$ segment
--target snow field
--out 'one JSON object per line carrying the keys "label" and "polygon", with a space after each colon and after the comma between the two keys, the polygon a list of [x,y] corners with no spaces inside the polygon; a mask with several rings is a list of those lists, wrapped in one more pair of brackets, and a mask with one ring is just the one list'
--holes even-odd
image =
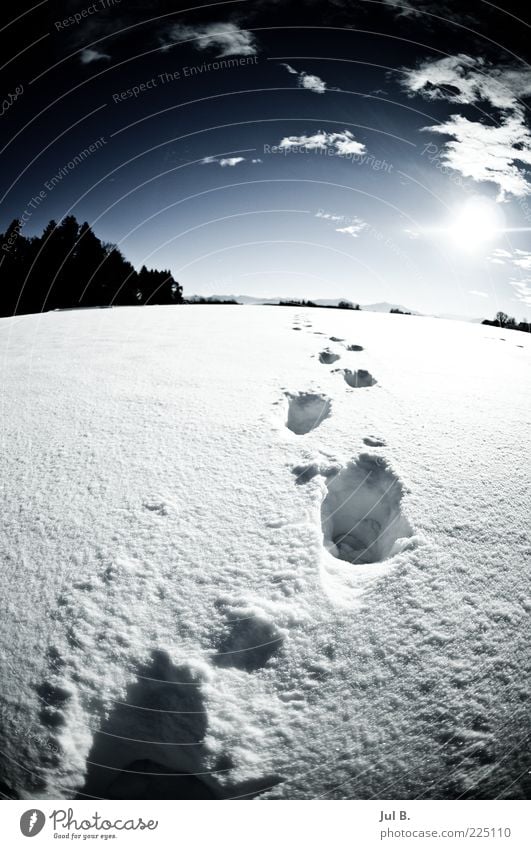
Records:
{"label": "snow field", "polygon": [[[4,687],[1,712],[2,784],[25,798],[146,797],[398,798],[459,796],[516,798],[524,792],[526,621],[529,605],[523,568],[528,551],[529,493],[525,470],[528,418],[528,338],[500,341],[498,329],[413,317],[308,309],[200,306],[57,313],[2,321],[4,490],[3,589],[6,610],[0,625]],[[323,335],[334,358],[322,361]]]}

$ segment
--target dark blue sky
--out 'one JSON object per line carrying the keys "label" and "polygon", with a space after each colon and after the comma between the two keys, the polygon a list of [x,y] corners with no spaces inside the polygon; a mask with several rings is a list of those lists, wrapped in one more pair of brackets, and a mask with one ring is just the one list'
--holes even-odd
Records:
{"label": "dark blue sky", "polygon": [[347,297],[361,302],[396,301],[425,312],[490,315],[500,308],[521,318],[531,303],[531,204],[529,112],[531,77],[526,54],[529,25],[512,17],[516,9],[508,4],[497,10],[483,1],[467,4],[418,2],[232,2],[179,11],[174,3],[74,2],[43,4],[14,22],[12,11],[5,24],[2,133],[2,195],[0,228],[24,214],[24,231],[30,235],[70,212],[90,223],[101,238],[117,243],[135,266],[169,267],[187,292],[306,297]]}

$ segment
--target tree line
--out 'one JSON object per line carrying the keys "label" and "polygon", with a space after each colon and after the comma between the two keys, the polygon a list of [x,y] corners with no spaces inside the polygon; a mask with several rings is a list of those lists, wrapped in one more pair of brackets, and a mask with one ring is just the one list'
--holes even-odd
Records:
{"label": "tree line", "polygon": [[7,316],[17,314],[36,313],[47,310],[118,305],[166,304],[183,303],[182,286],[176,282],[169,270],[148,269],[144,264],[138,272],[114,243],[100,241],[86,221],[80,225],[74,216],[68,215],[58,223],[51,219],[40,236],[25,237],[21,220],[15,218],[0,238],[0,315]]}
{"label": "tree line", "polygon": [[352,302],[344,300],[340,300],[337,305],[331,304],[319,304],[309,300],[297,300],[291,299],[289,300],[280,300],[277,305],[273,303],[270,305],[286,306],[323,308],[334,309],[340,309],[359,310],[361,309],[359,304],[353,304]]}
{"label": "tree line", "polygon": [[484,319],[481,324],[509,329],[519,330],[525,332],[530,332],[530,325],[526,318],[519,322],[517,322],[515,318],[510,316],[504,312],[498,311],[494,320]]}

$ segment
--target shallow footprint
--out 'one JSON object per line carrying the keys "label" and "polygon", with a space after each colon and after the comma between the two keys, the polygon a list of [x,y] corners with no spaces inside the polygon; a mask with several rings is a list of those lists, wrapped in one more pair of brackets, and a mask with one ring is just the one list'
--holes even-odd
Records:
{"label": "shallow footprint", "polygon": [[386,444],[385,440],[377,437],[371,436],[363,438],[364,444],[371,447],[384,447]]}
{"label": "shallow footprint", "polygon": [[361,369],[354,371],[347,369],[343,369],[343,375],[344,379],[349,386],[355,388],[371,387],[377,383],[377,382],[367,370]]}
{"label": "shallow footprint", "polygon": [[323,364],[331,364],[335,362],[340,359],[340,356],[329,349],[324,349],[319,355],[319,361]]}
{"label": "shallow footprint", "polygon": [[324,419],[330,416],[331,410],[331,401],[326,395],[313,393],[300,393],[297,395],[288,395],[289,402],[288,407],[288,415],[286,425],[292,432],[298,435],[303,435],[316,428],[321,424]]}
{"label": "shallow footprint", "polygon": [[243,609],[238,611],[233,611],[234,618],[226,624],[225,631],[220,640],[213,661],[217,666],[239,668],[251,673],[265,666],[268,661],[281,647],[284,640],[284,635],[272,620],[265,614],[260,611]]}

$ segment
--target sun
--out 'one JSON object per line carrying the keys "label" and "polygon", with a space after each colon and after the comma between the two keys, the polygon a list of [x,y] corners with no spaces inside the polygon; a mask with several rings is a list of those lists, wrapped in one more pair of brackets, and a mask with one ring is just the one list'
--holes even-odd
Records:
{"label": "sun", "polygon": [[504,229],[504,216],[499,204],[486,198],[474,197],[467,200],[464,205],[455,211],[448,227],[448,232],[453,242],[461,249],[473,251],[497,238]]}

